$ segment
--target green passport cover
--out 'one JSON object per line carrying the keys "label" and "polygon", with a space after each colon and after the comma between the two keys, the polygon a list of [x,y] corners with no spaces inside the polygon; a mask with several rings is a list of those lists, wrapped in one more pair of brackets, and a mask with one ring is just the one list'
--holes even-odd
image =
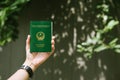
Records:
{"label": "green passport cover", "polygon": [[51,45],[52,31],[53,24],[52,21],[31,21],[30,24],[30,37],[31,35],[30,42],[30,52],[51,52]]}

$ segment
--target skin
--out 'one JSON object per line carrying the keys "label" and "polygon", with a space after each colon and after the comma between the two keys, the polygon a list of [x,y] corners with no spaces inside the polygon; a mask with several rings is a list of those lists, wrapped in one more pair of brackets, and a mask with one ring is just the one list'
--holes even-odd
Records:
{"label": "skin", "polygon": [[[28,66],[32,68],[30,69],[34,70],[32,71],[35,72],[37,68],[49,58],[54,52],[55,48],[54,43],[55,45],[54,39],[56,38],[52,37],[52,42],[51,40],[52,45],[51,43],[52,48],[52,52],[37,52],[39,53],[36,52],[30,53],[30,35],[28,35],[26,42],[26,59],[23,64]],[[25,70],[21,69],[18,70],[11,76],[6,80],[29,80],[29,75]]]}

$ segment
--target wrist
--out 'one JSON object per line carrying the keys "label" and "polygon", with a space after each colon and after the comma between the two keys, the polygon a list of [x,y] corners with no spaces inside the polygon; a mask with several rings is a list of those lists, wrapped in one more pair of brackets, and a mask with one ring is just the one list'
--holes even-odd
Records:
{"label": "wrist", "polygon": [[32,70],[34,73],[37,68],[32,62],[26,60],[23,64],[24,65],[29,66]]}
{"label": "wrist", "polygon": [[31,79],[33,76],[33,70],[31,69],[32,68],[26,65],[23,65],[19,68],[25,70],[28,74]]}

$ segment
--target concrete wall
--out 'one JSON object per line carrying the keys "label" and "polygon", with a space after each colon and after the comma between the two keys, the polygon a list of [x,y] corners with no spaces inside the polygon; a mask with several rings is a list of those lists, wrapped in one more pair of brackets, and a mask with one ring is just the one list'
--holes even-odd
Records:
{"label": "concrete wall", "polygon": [[[73,0],[58,0],[51,0],[53,1],[47,0],[32,0],[24,9],[20,14],[19,23],[19,37],[16,41],[9,44],[3,47],[3,51],[1,52],[0,53],[0,74],[2,79],[0,80],[5,80],[12,74],[21,66],[25,59],[25,42],[26,38],[29,33],[29,22],[32,20],[49,20],[49,19],[54,21],[54,29],[53,34],[57,36],[55,45],[56,47],[55,54],[51,57],[42,65],[40,67],[35,73],[33,80],[120,80],[120,69],[119,71],[120,63],[120,54],[116,54],[111,51],[105,51],[98,54],[93,55],[92,59],[87,59],[81,54],[76,51],[76,45],[81,42],[82,38],[83,40],[87,34],[91,33],[94,28],[94,24],[93,23],[95,22],[94,17],[95,17],[93,12],[91,12],[95,9],[93,8],[96,4],[96,2],[83,1]],[[86,7],[87,11],[84,11],[82,7]],[[69,4],[72,3],[74,4]],[[92,5],[93,7],[90,6]]]}

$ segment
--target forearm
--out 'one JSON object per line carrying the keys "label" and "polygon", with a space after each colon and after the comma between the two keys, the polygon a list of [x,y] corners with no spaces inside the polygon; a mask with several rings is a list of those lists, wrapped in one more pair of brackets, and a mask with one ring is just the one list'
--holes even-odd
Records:
{"label": "forearm", "polygon": [[[24,69],[21,69],[21,68],[15,72],[8,80],[29,80],[30,76],[28,72]],[[37,69],[36,68],[33,64],[26,60],[23,64],[23,65],[28,66],[30,67],[33,72]]]}
{"label": "forearm", "polygon": [[29,75],[25,70],[21,69],[17,70],[8,80],[29,80]]}
{"label": "forearm", "polygon": [[17,70],[11,77],[6,80],[29,80],[29,79],[35,71],[41,64],[47,60],[54,51],[55,50],[54,43],[55,45],[54,38],[53,36],[52,38],[52,42],[51,40],[52,44],[51,46],[52,48],[52,52],[36,52],[30,53],[30,34],[27,38],[26,43],[26,59],[24,63],[22,64],[25,66],[22,66],[22,69]]}

